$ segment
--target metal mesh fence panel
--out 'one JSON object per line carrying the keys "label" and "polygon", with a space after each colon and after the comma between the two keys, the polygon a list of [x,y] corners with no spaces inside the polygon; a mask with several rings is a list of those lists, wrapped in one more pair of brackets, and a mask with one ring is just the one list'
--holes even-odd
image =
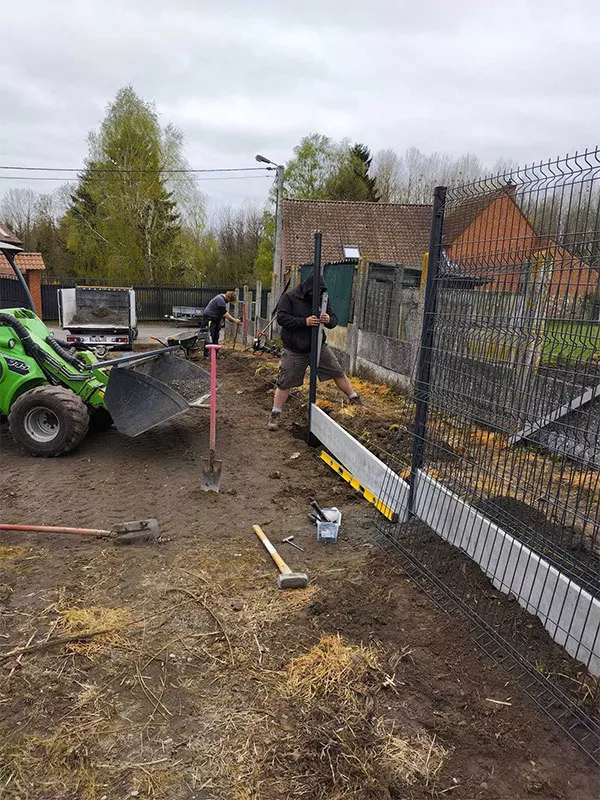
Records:
{"label": "metal mesh fence panel", "polygon": [[[379,524],[380,530],[400,553],[408,570],[449,610],[460,610],[469,618],[481,646],[520,679],[532,696],[595,760],[600,758],[600,324],[600,153],[591,151],[437,192],[438,232],[434,215],[423,316],[414,424],[403,429],[413,437],[410,470],[410,522],[402,525]],[[390,454],[388,463],[399,471],[408,467],[405,451]]]}

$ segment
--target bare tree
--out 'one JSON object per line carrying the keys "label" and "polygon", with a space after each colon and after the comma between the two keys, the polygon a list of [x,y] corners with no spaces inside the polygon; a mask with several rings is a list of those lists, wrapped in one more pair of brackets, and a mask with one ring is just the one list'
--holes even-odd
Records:
{"label": "bare tree", "polygon": [[0,219],[4,221],[22,241],[26,250],[34,249],[35,225],[37,215],[36,208],[39,196],[30,188],[12,188],[7,190],[0,202]]}
{"label": "bare tree", "polygon": [[238,286],[252,279],[254,267],[263,230],[263,211],[250,203],[239,208],[223,207],[216,215],[212,228],[212,234],[218,246],[218,256],[216,262],[208,270],[207,278],[221,282]]}
{"label": "bare tree", "polygon": [[468,153],[459,157],[437,152],[427,155],[414,146],[406,150],[403,156],[398,156],[393,149],[380,150],[374,156],[374,172],[382,201],[408,203],[430,203],[435,185],[445,185],[449,186],[478,179],[485,173],[483,165],[475,155]]}
{"label": "bare tree", "polygon": [[398,202],[401,188],[403,166],[399,157],[392,148],[378,150],[374,155],[372,169],[376,182],[376,187],[380,198],[380,202]]}

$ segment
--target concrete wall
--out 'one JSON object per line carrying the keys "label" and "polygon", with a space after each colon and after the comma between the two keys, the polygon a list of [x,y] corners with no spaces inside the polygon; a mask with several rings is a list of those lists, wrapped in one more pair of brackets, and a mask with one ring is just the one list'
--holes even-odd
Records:
{"label": "concrete wall", "polygon": [[[391,309],[394,317],[392,328],[399,333],[396,337],[369,330],[374,320],[365,319],[361,328],[354,322],[345,327],[340,326],[327,332],[328,341],[338,357],[343,368],[349,373],[375,382],[386,383],[400,390],[409,390],[412,385],[421,329],[421,307],[418,289],[404,287],[399,307]],[[355,319],[361,319],[361,314],[355,314]]]}
{"label": "concrete wall", "polygon": [[362,330],[358,330],[357,340],[357,349],[354,373],[360,377],[380,383],[386,383],[400,389],[409,389],[411,385],[414,359],[413,343]]}

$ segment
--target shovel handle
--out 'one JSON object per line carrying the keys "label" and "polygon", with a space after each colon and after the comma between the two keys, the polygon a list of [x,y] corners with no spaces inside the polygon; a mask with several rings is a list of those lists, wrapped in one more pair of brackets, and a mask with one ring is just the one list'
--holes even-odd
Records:
{"label": "shovel handle", "polygon": [[221,345],[214,344],[210,344],[205,347],[210,350],[210,367],[211,369],[210,380],[210,450],[214,461],[214,453],[216,445],[216,396],[217,382],[216,378],[217,364],[216,359],[217,351],[221,349]]}
{"label": "shovel handle", "polygon": [[0,531],[11,531],[32,532],[53,533],[90,536],[99,538],[100,537],[110,536],[112,532],[105,530],[66,527],[58,526],[24,525],[0,524]]}
{"label": "shovel handle", "polygon": [[253,530],[261,541],[267,551],[271,556],[273,560],[276,564],[281,574],[291,574],[292,571],[279,554],[259,525],[253,525]]}

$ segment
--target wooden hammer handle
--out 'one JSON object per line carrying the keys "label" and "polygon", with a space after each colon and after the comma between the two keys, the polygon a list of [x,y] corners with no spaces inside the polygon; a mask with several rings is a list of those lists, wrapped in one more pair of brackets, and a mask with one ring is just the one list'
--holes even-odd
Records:
{"label": "wooden hammer handle", "polygon": [[253,525],[253,529],[254,531],[261,541],[277,566],[281,574],[292,574],[292,571],[280,556],[268,538],[259,525]]}

